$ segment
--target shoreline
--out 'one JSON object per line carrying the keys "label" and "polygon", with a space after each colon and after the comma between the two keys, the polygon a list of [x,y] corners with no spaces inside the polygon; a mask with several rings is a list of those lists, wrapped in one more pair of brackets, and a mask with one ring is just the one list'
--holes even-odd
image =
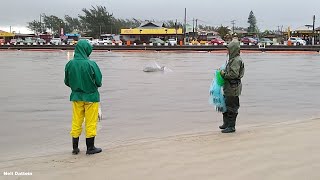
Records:
{"label": "shoreline", "polygon": [[[205,53],[220,54],[224,54],[228,52],[225,50],[205,51],[190,51],[186,50],[180,51],[172,51],[174,50],[168,51],[163,50],[159,51],[155,50],[154,51],[150,50],[93,50],[93,52],[111,52],[130,53],[178,53]],[[272,54],[320,54],[320,52],[314,51],[303,51],[299,50],[291,51],[287,51],[283,50],[279,51],[265,51],[245,50],[241,50],[242,55],[243,54],[259,54],[263,53]],[[0,52],[9,52],[7,51],[13,52],[17,51],[34,52],[62,52],[64,51],[69,52],[73,52],[73,50],[71,49],[0,49]]]}
{"label": "shoreline", "polygon": [[[218,52],[226,52],[226,47],[221,45],[201,46],[194,46],[196,45],[190,46],[186,45],[180,46],[148,46],[138,45],[134,46],[134,45],[130,46],[122,45],[123,46],[115,45],[108,45],[104,46],[94,46],[94,51],[109,51],[132,52],[143,52],[148,51],[155,52],[153,51],[162,52],[209,52],[213,53]],[[242,52],[299,52],[307,52],[320,53],[320,45],[316,45],[312,46],[311,45],[301,46],[295,46],[275,45],[263,47],[255,46],[244,45],[240,47]],[[50,45],[0,45],[0,50],[23,50],[44,51],[67,50],[74,50],[75,46],[67,45],[56,45],[58,46]]]}
{"label": "shoreline", "polygon": [[[315,142],[320,134],[317,127],[320,125],[320,119],[312,119],[278,123],[262,126],[253,127],[239,126],[235,134],[222,134],[218,131],[179,135],[162,138],[154,138],[151,140],[143,142],[137,142],[110,148],[103,148],[103,152],[99,154],[89,156],[85,155],[85,149],[82,148],[80,154],[76,156],[71,155],[71,151],[45,156],[19,159],[0,163],[1,172],[0,176],[10,179],[16,178],[27,179],[69,179],[73,178],[82,179],[89,179],[87,178],[99,179],[171,179],[238,179],[320,179],[320,173],[313,170],[320,168],[320,154],[319,156],[320,144]],[[10,172],[31,172],[33,176],[3,176],[3,171]]]}

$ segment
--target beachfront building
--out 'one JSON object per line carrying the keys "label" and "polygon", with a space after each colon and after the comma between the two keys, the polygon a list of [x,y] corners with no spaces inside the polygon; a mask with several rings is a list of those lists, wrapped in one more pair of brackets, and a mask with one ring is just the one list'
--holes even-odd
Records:
{"label": "beachfront building", "polygon": [[123,40],[126,41],[131,41],[129,42],[140,44],[145,43],[149,43],[150,38],[159,38],[165,41],[171,38],[179,40],[178,41],[178,42],[183,39],[183,32],[182,28],[168,28],[164,27],[162,23],[158,23],[152,22],[147,21],[147,22],[142,23],[139,27],[131,29],[121,29],[121,35]]}
{"label": "beachfront building", "polygon": [[283,36],[287,39],[288,39],[290,35],[290,37],[299,37],[305,40],[309,45],[312,44],[312,38],[313,36],[315,40],[315,44],[319,44],[320,42],[320,27],[316,28],[315,28],[314,32],[312,26],[308,25],[305,26],[302,26],[291,30],[289,27],[287,31],[283,32]]}
{"label": "beachfront building", "polygon": [[7,32],[0,30],[0,39],[1,39],[5,42],[10,42],[10,40],[14,38],[15,34]]}

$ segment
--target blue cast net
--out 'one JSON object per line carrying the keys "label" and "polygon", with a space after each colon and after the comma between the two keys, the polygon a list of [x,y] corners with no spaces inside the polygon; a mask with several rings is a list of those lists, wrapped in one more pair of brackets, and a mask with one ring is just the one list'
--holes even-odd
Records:
{"label": "blue cast net", "polygon": [[223,70],[225,69],[225,65],[221,65],[223,66],[219,69],[215,71],[215,75],[212,81],[209,91],[210,95],[209,100],[209,104],[213,105],[215,107],[216,111],[224,113],[225,111],[226,113],[226,106],[222,88],[224,84],[224,80],[221,76],[220,71],[220,69]]}

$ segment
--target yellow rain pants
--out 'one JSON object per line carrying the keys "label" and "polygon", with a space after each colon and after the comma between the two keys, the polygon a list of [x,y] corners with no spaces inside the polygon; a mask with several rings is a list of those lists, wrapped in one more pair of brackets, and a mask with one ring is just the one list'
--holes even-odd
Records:
{"label": "yellow rain pants", "polygon": [[72,124],[72,128],[70,133],[72,137],[76,138],[80,136],[82,131],[82,125],[85,118],[86,139],[87,138],[95,137],[97,132],[98,113],[99,107],[99,103],[97,102],[89,102],[77,101],[73,101],[72,104],[73,109]]}

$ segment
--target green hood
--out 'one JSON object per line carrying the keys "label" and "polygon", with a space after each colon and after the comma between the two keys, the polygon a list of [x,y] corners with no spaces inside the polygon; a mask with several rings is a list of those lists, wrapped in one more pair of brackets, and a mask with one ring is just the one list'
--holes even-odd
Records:
{"label": "green hood", "polygon": [[75,48],[75,53],[74,58],[67,63],[65,67],[65,79],[64,81],[67,86],[70,87],[72,91],[70,96],[70,100],[73,101],[98,102],[100,101],[100,95],[97,89],[102,86],[102,75],[99,66],[93,61],[89,59],[89,55],[90,55],[92,51],[92,47],[87,40],[80,40],[77,44]]}
{"label": "green hood", "polygon": [[240,55],[240,43],[237,39],[233,39],[229,44],[227,47],[228,48],[229,60],[233,59],[238,56]]}
{"label": "green hood", "polygon": [[92,48],[93,49],[91,44],[86,40],[82,39],[83,40],[79,40],[75,48],[75,50],[74,59],[80,60],[87,59],[88,59],[88,58],[92,52]]}

